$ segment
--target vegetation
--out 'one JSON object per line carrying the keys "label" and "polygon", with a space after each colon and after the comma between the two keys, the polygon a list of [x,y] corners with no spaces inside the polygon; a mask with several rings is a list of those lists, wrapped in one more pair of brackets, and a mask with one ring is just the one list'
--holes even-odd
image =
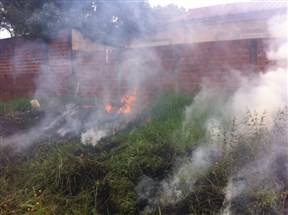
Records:
{"label": "vegetation", "polygon": [[[189,123],[191,131],[197,133],[185,136],[186,139],[179,139],[183,120],[185,107],[191,103],[191,97],[171,94],[160,97],[150,109],[145,112],[139,122],[133,122],[133,129],[128,129],[105,138],[96,146],[84,146],[77,140],[58,143],[46,141],[35,143],[28,149],[20,153],[13,152],[13,146],[0,147],[0,214],[124,214],[139,214],[142,210],[149,214],[218,214],[226,206],[236,214],[272,214],[276,209],[281,212],[286,208],[288,191],[286,187],[275,192],[273,181],[279,185],[281,180],[282,186],[285,181],[275,174],[275,180],[270,180],[269,176],[264,177],[251,171],[251,175],[262,185],[253,187],[229,200],[225,196],[225,191],[232,178],[241,180],[236,172],[257,164],[257,159],[265,149],[269,149],[276,133],[277,140],[281,142],[280,136],[286,135],[283,129],[287,124],[287,109],[281,111],[275,119],[274,128],[268,131],[264,121],[265,117],[255,115],[248,111],[243,121],[232,120],[229,127],[219,128],[219,133],[215,136],[209,136],[223,147],[223,152],[216,157],[207,171],[195,178],[194,188],[188,194],[183,196],[179,201],[166,204],[160,201],[150,202],[146,199],[140,198],[136,188],[143,177],[149,178],[160,186],[155,186],[156,191],[152,196],[160,200],[161,182],[175,173],[176,164],[190,157],[203,139],[207,140],[207,132],[204,127],[196,128],[199,124]],[[201,121],[205,121],[211,112],[202,115]],[[269,186],[263,186],[265,181],[269,181]],[[147,210],[149,203],[151,208]]]}
{"label": "vegetation", "polygon": [[66,1],[56,0],[43,0],[39,1],[31,0],[0,0],[0,29],[4,28],[10,31],[12,35],[19,35],[28,36],[31,38],[43,38],[48,40],[56,34],[60,30],[73,28],[78,30],[89,39],[103,43],[118,46],[141,34],[159,30],[163,23],[163,20],[168,20],[175,17],[184,12],[185,10],[172,5],[162,8],[151,8],[146,0],[132,1],[119,1],[87,0],[83,1],[73,0]]}
{"label": "vegetation", "polygon": [[29,100],[25,98],[21,98],[19,99],[15,99],[8,101],[1,101],[0,99],[0,113],[4,114],[7,113],[14,113],[18,111],[21,111],[29,109],[31,105]]}

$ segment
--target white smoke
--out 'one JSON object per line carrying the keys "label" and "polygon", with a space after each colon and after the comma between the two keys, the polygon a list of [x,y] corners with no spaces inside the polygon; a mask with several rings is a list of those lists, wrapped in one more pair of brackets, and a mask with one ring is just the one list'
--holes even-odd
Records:
{"label": "white smoke", "polygon": [[[116,79],[118,86],[122,86],[119,89],[119,98],[112,98],[108,88],[104,91],[102,96],[105,103],[111,105],[112,109],[110,113],[104,113],[105,104],[101,107],[103,110],[91,115],[91,118],[85,124],[85,129],[81,134],[81,142],[85,145],[89,144],[96,145],[100,140],[102,138],[124,129],[128,123],[136,118],[145,106],[143,104],[146,98],[146,92],[153,89],[147,89],[146,86],[147,82],[155,77],[160,70],[159,66],[159,60],[155,53],[151,51],[129,49],[123,53],[121,62],[118,66]],[[125,113],[121,113],[120,109],[125,108],[124,97],[133,97],[132,104],[128,106],[131,107],[131,112]],[[92,71],[91,73],[96,71]]]}
{"label": "white smoke", "polygon": [[[70,65],[67,61],[70,60],[66,55],[59,55],[59,53],[53,53],[53,48],[48,48],[48,60],[41,66],[41,70],[39,76],[34,81],[36,89],[33,97],[41,103],[41,111],[45,111],[45,117],[39,121],[39,124],[24,133],[15,134],[13,137],[5,138],[2,145],[13,144],[21,149],[28,147],[40,139],[48,136],[53,139],[62,138],[77,138],[84,144],[96,145],[101,138],[123,129],[138,115],[145,106],[143,101],[147,98],[145,92],[149,90],[155,94],[154,87],[159,83],[151,83],[148,90],[146,86],[148,80],[153,80],[160,70],[160,66],[159,60],[153,51],[134,49],[120,49],[112,55],[112,51],[106,53],[107,63],[109,60],[109,66],[100,61],[101,70],[97,65],[93,68],[77,62],[78,58],[82,60],[87,58],[87,51],[78,51]],[[123,97],[132,95],[136,97],[133,106],[131,106],[132,110],[129,114],[118,113]],[[80,102],[83,96],[87,96],[93,103],[91,109],[85,109],[85,103]],[[89,54],[98,53],[98,47],[103,46],[88,40],[92,50]],[[105,106],[110,103],[115,107],[112,113],[105,112]],[[116,72],[112,75],[102,71],[108,68]],[[90,84],[95,82],[99,89],[94,96],[95,86]],[[76,74],[71,74],[73,65]],[[93,92],[85,92],[86,88]],[[74,78],[77,79],[75,87]],[[72,98],[71,95],[75,96],[76,98]]]}
{"label": "white smoke", "polygon": [[231,100],[233,112],[237,114],[242,112],[245,107],[249,107],[249,109],[254,110],[259,113],[261,113],[265,111],[269,113],[268,120],[271,124],[272,119],[275,114],[279,109],[279,108],[287,106],[288,95],[287,90],[287,64],[288,60],[287,43],[287,16],[282,16],[278,15],[269,20],[268,24],[269,32],[272,37],[278,39],[271,42],[269,49],[267,52],[267,58],[272,61],[274,61],[274,65],[265,72],[261,73],[256,77],[251,80],[247,79],[245,80],[245,84],[240,87],[235,93]]}
{"label": "white smoke", "polygon": [[106,132],[102,130],[96,131],[94,130],[91,129],[87,130],[88,131],[82,133],[81,136],[81,143],[83,143],[85,145],[93,145],[93,146],[97,145],[97,144],[100,140],[102,138],[106,136],[107,136],[107,132]]}
{"label": "white smoke", "polygon": [[[268,128],[270,128],[266,133],[266,137],[260,141],[263,146],[259,151],[257,157],[254,162],[245,165],[238,171],[232,175],[228,182],[227,186],[224,190],[225,194],[225,198],[223,214],[237,214],[237,210],[231,206],[232,199],[238,199],[245,198],[246,192],[256,191],[260,189],[265,190],[270,190],[270,192],[277,193],[287,185],[288,175],[288,165],[287,156],[288,152],[287,137],[287,116],[280,116],[283,121],[279,119],[279,109],[287,107],[288,103],[287,82],[287,62],[288,58],[287,39],[287,16],[277,16],[268,21],[270,35],[279,39],[270,44],[270,50],[266,53],[269,60],[275,61],[275,65],[265,73],[261,73],[258,78],[248,85],[242,87],[238,90],[233,98],[232,103],[233,109],[237,114],[245,104],[245,100],[249,102],[249,107],[257,112],[265,110],[268,114],[267,119]],[[274,210],[277,214],[283,213],[275,205]],[[280,135],[278,129],[282,127]]]}
{"label": "white smoke", "polygon": [[[251,132],[251,127],[247,127],[247,124],[241,125],[240,121],[247,113],[247,109],[250,116],[250,120],[254,120],[257,131],[261,133],[262,138],[257,140],[261,146],[255,153],[254,162],[244,161],[248,164],[243,164],[240,171],[233,172],[224,191],[226,196],[223,210],[223,214],[231,214],[231,201],[248,192],[262,188],[276,193],[280,191],[288,180],[288,160],[282,156],[288,154],[287,147],[287,131],[282,131],[281,135],[277,129],[282,128],[287,129],[287,115],[286,120],[274,120],[279,117],[279,110],[283,110],[288,106],[287,81],[287,28],[286,17],[278,16],[269,21],[269,26],[272,27],[271,34],[275,38],[267,53],[268,60],[275,61],[273,65],[265,71],[259,73],[255,73],[247,77],[239,75],[233,71],[228,79],[228,83],[223,89],[214,89],[209,86],[204,84],[199,94],[195,97],[194,102],[185,110],[185,119],[183,123],[183,135],[185,136],[191,122],[196,122],[203,113],[207,113],[206,117],[202,118],[201,125],[207,129],[207,136],[211,138],[194,150],[190,158],[183,159],[170,176],[161,182],[160,194],[158,202],[164,205],[169,205],[181,200],[186,197],[193,191],[195,183],[198,179],[205,175],[209,169],[219,158],[234,149],[223,145],[224,138],[232,144],[238,137],[249,136]],[[239,133],[235,140],[226,138],[235,138],[221,135],[222,128],[227,130],[231,129],[231,119],[234,118],[238,124]],[[273,172],[273,163],[285,173],[282,174],[280,170],[277,173]],[[261,131],[263,122],[266,126]],[[283,38],[286,38],[283,45]],[[278,183],[274,182],[278,179]],[[216,134],[216,136],[210,134]]]}
{"label": "white smoke", "polygon": [[157,195],[157,191],[159,184],[151,178],[146,176],[144,176],[140,178],[139,182],[135,188],[136,193],[137,193],[140,200],[143,201],[147,201],[147,204],[145,208],[144,209],[145,212],[143,214],[151,213],[154,209],[153,207],[158,203]]}
{"label": "white smoke", "polygon": [[193,189],[194,184],[198,178],[205,176],[205,175],[211,166],[219,157],[221,151],[219,145],[215,144],[207,145],[203,144],[195,150],[192,154],[192,156],[185,161],[182,161],[180,167],[176,169],[173,175],[168,179],[161,182],[161,191],[162,189],[160,203],[164,205],[170,203],[174,203],[182,199],[190,193]]}
{"label": "white smoke", "polygon": [[246,84],[241,86],[230,99],[230,103],[227,104],[227,109],[232,111],[233,114],[238,117],[242,115],[247,107],[252,110],[258,113],[266,112],[270,114],[267,117],[267,123],[271,124],[274,116],[280,108],[287,106],[287,69],[279,68],[275,70],[271,70],[266,73],[261,73],[256,77],[251,80],[246,79],[245,82]]}
{"label": "white smoke", "polygon": [[205,7],[215,5],[232,3],[241,2],[243,2],[243,0],[221,0],[213,1],[209,0],[195,1],[179,0],[181,1],[169,0],[149,0],[150,5],[155,7],[156,6],[168,6],[166,5],[172,4],[188,9],[194,8]]}

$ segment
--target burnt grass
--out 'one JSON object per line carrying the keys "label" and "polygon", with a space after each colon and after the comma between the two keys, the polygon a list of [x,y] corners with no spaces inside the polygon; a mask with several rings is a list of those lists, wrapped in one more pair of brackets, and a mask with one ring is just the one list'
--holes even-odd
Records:
{"label": "burnt grass", "polygon": [[12,113],[0,113],[0,136],[5,137],[12,135],[18,132],[24,132],[33,127],[37,125],[41,119],[43,119],[45,115],[44,111],[29,109],[28,110],[18,111],[11,114]]}
{"label": "burnt grass", "polygon": [[[162,205],[161,201],[152,202],[148,199],[140,198],[136,188],[143,177],[149,178],[153,184],[151,198],[160,198],[160,182],[171,175],[179,158],[190,156],[205,131],[196,123],[197,129],[192,129],[195,133],[190,141],[184,141],[185,145],[177,144],[180,140],[177,132],[181,126],[185,106],[191,103],[191,98],[186,96],[172,95],[164,95],[138,118],[128,123],[126,128],[101,139],[96,146],[81,144],[80,137],[76,135],[66,138],[44,138],[35,142],[25,151],[16,152],[12,146],[4,146],[0,148],[0,214],[82,214],[118,214],[122,215],[137,214],[219,214],[223,208],[225,197],[224,189],[227,184],[232,167],[230,159],[220,158],[209,170],[206,175],[197,178],[193,191],[176,202]],[[10,112],[5,111],[0,114],[0,134],[3,138],[8,137],[18,132],[24,132],[38,125],[45,116],[45,111],[29,109]],[[245,196],[254,203],[235,200],[232,204],[232,210],[238,214],[270,214],[275,203],[287,204],[287,188],[277,196],[266,195],[254,196]],[[80,116],[84,116],[88,113],[80,113]]]}

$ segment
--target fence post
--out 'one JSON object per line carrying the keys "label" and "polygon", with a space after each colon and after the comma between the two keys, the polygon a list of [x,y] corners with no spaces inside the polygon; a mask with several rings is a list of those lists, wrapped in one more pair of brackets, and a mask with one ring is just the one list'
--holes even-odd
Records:
{"label": "fence post", "polygon": [[251,65],[253,71],[255,71],[257,67],[257,61],[258,45],[258,40],[256,39],[251,39],[250,44],[250,54],[249,52],[250,58],[250,62],[249,62]]}
{"label": "fence post", "polygon": [[179,68],[181,64],[181,47],[180,49],[179,45],[173,45],[173,58],[175,59],[174,68],[173,66],[174,80],[174,89],[177,94],[179,93],[179,83],[180,79]]}

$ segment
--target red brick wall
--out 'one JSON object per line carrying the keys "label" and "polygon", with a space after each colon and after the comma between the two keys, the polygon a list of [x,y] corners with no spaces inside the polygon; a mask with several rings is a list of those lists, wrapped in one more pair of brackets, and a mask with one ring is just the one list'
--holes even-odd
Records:
{"label": "red brick wall", "polygon": [[[157,74],[148,78],[140,90],[149,96],[153,96],[157,92],[162,91],[175,90],[181,92],[192,92],[199,87],[199,84],[204,78],[209,80],[212,84],[221,84],[224,76],[230,71],[234,69],[238,70],[245,74],[265,69],[269,63],[266,58],[265,51],[269,40],[257,39],[252,39],[228,41],[204,42],[206,43],[173,45],[145,48],[123,49],[114,49],[109,52],[108,62],[106,50],[83,52],[72,52],[71,49],[70,35],[67,31],[63,32],[48,45],[42,42],[33,42],[18,38],[0,40],[0,99],[9,99],[17,97],[28,97],[32,98],[36,87],[38,87],[49,94],[56,95],[66,95],[70,93],[75,94],[78,83],[80,84],[76,96],[101,98],[103,94],[113,97],[121,97],[127,88],[126,84],[118,82],[119,74],[122,65],[128,58],[130,52],[139,54],[139,56],[150,70],[155,67],[159,70]],[[53,87],[53,79],[58,83],[58,87]],[[52,82],[48,82],[48,77],[52,76]],[[151,57],[151,52],[156,55]]]}
{"label": "red brick wall", "polygon": [[[129,60],[127,53],[132,52],[132,59],[135,52],[147,66],[147,70],[155,68],[161,71],[151,77],[145,83],[140,90],[145,91],[145,95],[152,96],[160,91],[195,92],[202,80],[206,79],[212,84],[218,85],[223,83],[223,80],[231,70],[238,70],[244,75],[265,69],[269,62],[266,57],[265,50],[269,40],[257,39],[247,39],[245,40],[222,41],[193,44],[170,45],[146,48],[137,48],[114,50],[110,54],[108,63],[105,62],[105,51],[91,52],[78,52],[75,56],[75,69],[80,86],[79,89],[79,95],[84,96],[96,96],[101,97],[108,90],[114,96],[121,96],[125,91],[125,84],[117,82],[117,77],[122,64]],[[154,58],[150,58],[151,52],[155,54]],[[132,62],[131,67],[135,66]],[[150,72],[145,70],[142,72]]]}
{"label": "red brick wall", "polygon": [[15,38],[14,43],[14,54],[11,59],[13,63],[13,68],[10,74],[9,74],[12,78],[14,82],[14,94],[13,96],[18,98],[21,97],[33,97],[33,94],[36,88],[34,80],[40,72],[42,68],[42,65],[46,63],[46,57],[47,47],[44,43],[33,41],[35,42],[25,40],[22,38]]}
{"label": "red brick wall", "polygon": [[[59,34],[49,45],[42,41],[32,41],[18,37],[16,38],[6,39],[0,40],[0,99],[5,100],[22,97],[26,97],[33,98],[36,88],[40,85],[36,82],[45,69],[46,73],[55,74],[56,78],[61,80],[61,90],[49,89],[51,94],[55,94],[60,91],[63,93],[67,93],[70,70],[70,51],[69,32],[66,31]],[[44,77],[42,83],[46,81]]]}
{"label": "red brick wall", "polygon": [[13,68],[13,62],[12,57],[14,54],[14,40],[8,39],[4,39],[6,40],[0,40],[0,98],[3,99],[8,99],[14,96],[14,82],[12,74]]}
{"label": "red brick wall", "polygon": [[[49,48],[47,60],[48,70],[47,72],[49,77],[53,76],[51,82],[57,81],[57,87],[51,87],[51,84],[47,84],[46,88],[50,91],[50,94],[55,95],[67,95],[70,91],[70,87],[72,68],[72,64],[71,37],[71,32],[67,31],[62,31],[64,32],[60,32],[58,36],[52,40],[53,41],[49,44]],[[44,83],[39,83],[41,87]],[[45,80],[40,81],[46,81]]]}
{"label": "red brick wall", "polygon": [[109,59],[106,59],[106,50],[97,50],[99,51],[81,52],[75,52],[73,57],[74,59],[74,64],[73,69],[75,73],[76,79],[75,83],[76,87],[79,85],[77,96],[94,97],[101,98],[103,94],[110,93],[113,97],[117,95],[118,86],[117,79],[117,65],[119,62],[117,52],[113,52],[109,53]]}
{"label": "red brick wall", "polygon": [[[223,83],[223,79],[228,72],[234,70],[239,70],[242,74],[246,75],[252,72],[263,70],[266,68],[269,62],[266,57],[265,50],[267,41],[260,39],[249,39],[245,40],[223,41],[188,44],[159,47],[155,48],[160,57],[163,70],[163,73],[175,74],[174,75],[174,80],[170,80],[165,79],[165,75],[161,76],[162,82],[164,81],[167,87],[174,85],[175,89],[181,92],[192,92],[199,87],[199,83],[204,79],[209,80],[211,84],[219,84]],[[167,77],[173,77],[173,75],[171,75]]]}

